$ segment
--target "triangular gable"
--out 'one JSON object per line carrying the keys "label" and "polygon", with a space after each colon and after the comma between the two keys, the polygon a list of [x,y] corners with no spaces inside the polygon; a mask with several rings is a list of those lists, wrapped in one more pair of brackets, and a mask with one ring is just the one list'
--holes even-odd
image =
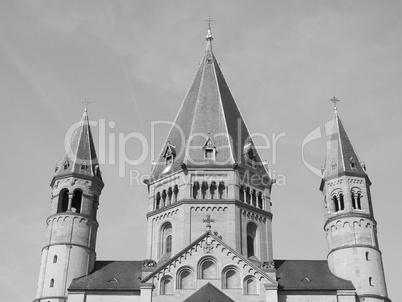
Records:
{"label": "triangular gable", "polygon": [[203,302],[207,301],[212,302],[234,302],[234,301],[210,283],[208,283],[202,287],[197,291],[189,297],[182,302]]}
{"label": "triangular gable", "polygon": [[221,254],[232,262],[237,264],[241,270],[247,271],[247,273],[255,276],[259,280],[265,279],[269,283],[273,285],[277,285],[277,282],[269,276],[260,268],[229,246],[221,239],[210,231],[208,231],[197,239],[192,243],[175,255],[168,261],[160,266],[153,272],[142,280],[140,281],[143,283],[149,282],[150,280],[155,278],[159,280],[166,274],[184,264],[195,254],[197,254],[198,260],[201,258],[199,254],[216,256]]}

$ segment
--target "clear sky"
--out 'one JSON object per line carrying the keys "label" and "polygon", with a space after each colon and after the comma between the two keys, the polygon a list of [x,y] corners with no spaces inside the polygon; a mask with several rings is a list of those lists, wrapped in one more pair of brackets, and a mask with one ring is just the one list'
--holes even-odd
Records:
{"label": "clear sky", "polygon": [[[365,161],[372,184],[373,203],[390,298],[398,299],[402,266],[400,255],[402,245],[400,216],[402,205],[398,192],[401,163],[402,25],[400,1],[157,1],[0,1],[0,111],[2,151],[0,159],[2,187],[0,219],[1,257],[0,291],[3,301],[31,301],[35,297],[41,252],[45,237],[45,222],[50,210],[50,184],[56,164],[64,154],[64,136],[69,127],[81,118],[84,99],[90,98],[89,118],[105,126],[105,132],[98,127],[92,127],[98,154],[104,154],[101,168],[106,185],[100,198],[97,252],[99,260],[142,260],[145,256],[147,191],[145,186],[130,180],[130,175],[148,175],[152,158],[159,151],[169,128],[161,124],[151,127],[152,121],[173,121],[205,51],[206,18],[210,16],[216,20],[212,25],[214,52],[250,131],[269,137],[270,149],[260,148],[261,157],[268,160],[269,167],[281,183],[274,186],[272,196],[274,255],[275,259],[325,259],[327,254],[323,215],[322,196],[319,190],[320,178],[308,169],[302,159],[302,142],[315,129],[321,129],[322,137],[305,145],[305,160],[317,169],[324,163],[326,147],[324,125],[332,118],[333,110],[329,99],[335,95],[342,101],[338,104],[339,114],[361,160]],[[120,152],[135,160],[144,152],[144,160],[136,165],[119,166]],[[125,144],[119,137],[135,133],[156,150],[147,150],[144,141],[132,139]],[[264,143],[260,136],[255,143],[261,147]],[[274,146],[273,136],[279,138]]]}

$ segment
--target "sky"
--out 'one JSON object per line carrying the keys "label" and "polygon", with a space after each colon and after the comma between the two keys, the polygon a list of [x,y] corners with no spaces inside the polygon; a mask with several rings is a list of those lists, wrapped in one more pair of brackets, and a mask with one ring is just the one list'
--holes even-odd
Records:
{"label": "sky", "polygon": [[335,95],[339,99],[338,112],[360,159],[365,162],[372,185],[373,206],[390,298],[396,300],[402,267],[399,213],[402,207],[398,193],[401,158],[402,32],[401,1],[257,1],[0,1],[0,135],[2,142],[0,177],[3,189],[0,216],[1,260],[0,291],[4,301],[31,301],[35,298],[41,251],[45,241],[45,222],[50,210],[50,186],[55,166],[63,158],[65,133],[83,114],[85,98],[91,100],[88,110],[105,184],[100,200],[98,219],[97,256],[99,260],[141,260],[145,258],[147,190],[140,179],[149,175],[152,161],[160,151],[169,129],[166,121],[173,121],[205,51],[206,18],[212,17],[213,50],[232,93],[251,133],[256,135],[255,141],[272,174],[278,181],[272,192],[274,259],[326,259],[328,251],[324,232],[323,198],[319,189],[320,177],[311,172],[324,164],[326,148],[325,124],[332,119],[334,105],[328,101]]}

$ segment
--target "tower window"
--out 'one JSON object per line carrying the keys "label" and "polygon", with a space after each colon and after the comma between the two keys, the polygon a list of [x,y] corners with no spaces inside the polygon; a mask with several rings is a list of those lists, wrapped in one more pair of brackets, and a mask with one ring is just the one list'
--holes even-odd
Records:
{"label": "tower window", "polygon": [[352,203],[353,208],[361,210],[361,200],[362,196],[361,191],[359,188],[356,187],[351,189]]}
{"label": "tower window", "polygon": [[73,200],[72,198],[71,210],[74,212],[79,213],[81,212],[81,208],[82,196],[83,195],[81,190],[75,190],[74,193]]}
{"label": "tower window", "polygon": [[166,195],[166,190],[163,190],[162,193],[162,205],[165,206],[167,205],[166,201],[167,193]]}
{"label": "tower window", "polygon": [[344,198],[343,194],[339,194],[340,209],[340,210],[344,210],[345,206],[344,208]]}
{"label": "tower window", "polygon": [[223,199],[224,197],[225,187],[226,189],[225,184],[222,180],[219,184],[219,185],[218,189],[219,199]]}
{"label": "tower window", "polygon": [[57,263],[57,255],[54,255],[53,259],[53,263]]}
{"label": "tower window", "polygon": [[366,261],[370,261],[369,254],[369,252],[365,252],[365,255]]}
{"label": "tower window", "polygon": [[198,181],[195,181],[193,185],[193,198],[196,199],[198,198],[198,193],[200,186]]}
{"label": "tower window", "polygon": [[159,209],[160,208],[160,204],[161,198],[159,191],[156,195],[156,200],[155,209]]}
{"label": "tower window", "polygon": [[212,199],[216,198],[215,195],[217,187],[217,185],[215,181],[212,181],[210,187],[210,198]]}
{"label": "tower window", "polygon": [[370,286],[374,286],[373,283],[372,277],[369,277],[369,284]]}
{"label": "tower window", "polygon": [[250,223],[247,226],[247,257],[249,258],[256,255],[255,254],[256,240],[257,230],[254,224]]}
{"label": "tower window", "polygon": [[202,195],[202,199],[206,199],[206,197],[208,189],[208,184],[205,180],[204,182],[203,180],[201,190]]}
{"label": "tower window", "polygon": [[50,282],[50,287],[54,287],[54,279],[51,279]]}
{"label": "tower window", "polygon": [[260,191],[257,196],[258,202],[258,207],[261,209],[263,209],[262,194]]}
{"label": "tower window", "polygon": [[65,189],[61,191],[59,196],[58,213],[62,212],[66,212],[68,208],[69,197],[68,195],[69,191],[66,189]]}
{"label": "tower window", "polygon": [[172,249],[172,227],[171,223],[167,223],[165,224],[164,224],[161,230],[161,256],[168,253],[171,253]]}
{"label": "tower window", "polygon": [[178,185],[175,185],[173,190],[174,196],[174,201],[175,203],[178,199],[178,191],[179,193]]}

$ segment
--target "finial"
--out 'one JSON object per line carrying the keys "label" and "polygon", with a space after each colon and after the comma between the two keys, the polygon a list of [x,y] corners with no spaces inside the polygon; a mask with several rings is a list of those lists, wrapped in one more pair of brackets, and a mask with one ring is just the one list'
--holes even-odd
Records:
{"label": "finial", "polygon": [[336,103],[341,101],[335,96],[333,98],[329,100],[329,101],[333,102],[334,106],[334,110],[336,114],[337,112],[337,108]]}
{"label": "finial", "polygon": [[208,18],[204,20],[204,22],[208,22],[208,25],[206,39],[208,41],[212,41],[213,39],[213,37],[211,31],[211,22],[212,22],[216,21],[210,17],[208,17]]}
{"label": "finial", "polygon": [[94,103],[88,99],[84,99],[86,100],[82,101],[83,104],[85,104],[85,112],[87,112],[88,105],[92,103]]}

